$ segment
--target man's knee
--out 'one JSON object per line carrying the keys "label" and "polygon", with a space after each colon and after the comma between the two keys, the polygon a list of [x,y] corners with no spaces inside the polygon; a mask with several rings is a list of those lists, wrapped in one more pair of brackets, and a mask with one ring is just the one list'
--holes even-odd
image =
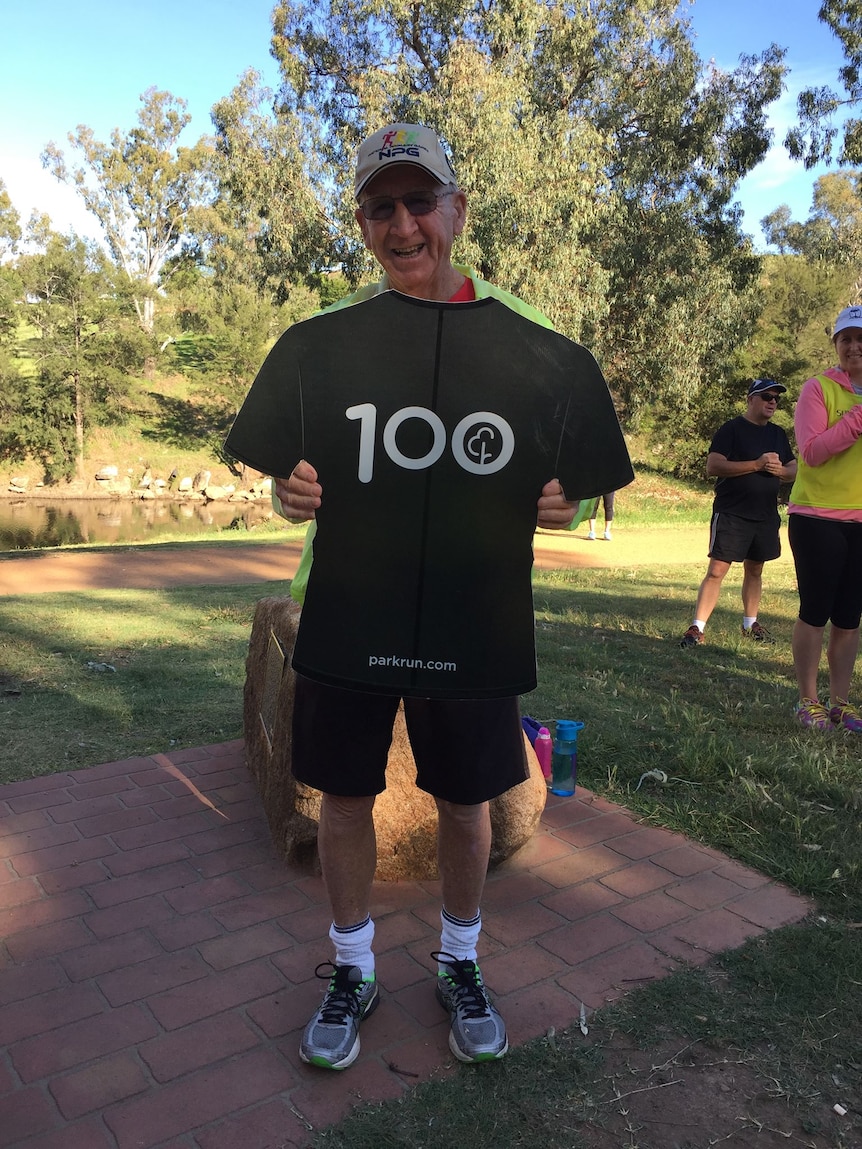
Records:
{"label": "man's knee", "polygon": [[468,831],[472,828],[484,825],[485,821],[489,816],[489,804],[486,802],[470,805],[457,804],[440,798],[435,798],[439,819],[447,825]]}
{"label": "man's knee", "polygon": [[371,817],[376,799],[375,795],[358,797],[323,794],[321,802],[321,819],[325,818],[333,829],[342,826],[346,828],[362,822]]}

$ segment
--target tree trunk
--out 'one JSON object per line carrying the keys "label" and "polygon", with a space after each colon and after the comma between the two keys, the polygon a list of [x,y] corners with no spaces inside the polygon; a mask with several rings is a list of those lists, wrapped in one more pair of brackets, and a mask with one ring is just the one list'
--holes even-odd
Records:
{"label": "tree trunk", "polygon": [[84,424],[83,401],[80,378],[80,374],[76,370],[74,374],[75,404],[75,423],[76,457],[75,469],[77,478],[83,480],[85,476],[84,443]]}

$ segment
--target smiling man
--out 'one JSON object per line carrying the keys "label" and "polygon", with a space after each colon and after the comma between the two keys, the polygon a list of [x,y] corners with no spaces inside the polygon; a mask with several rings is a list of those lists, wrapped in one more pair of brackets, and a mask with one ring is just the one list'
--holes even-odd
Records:
{"label": "smiling man", "polygon": [[387,758],[398,702],[402,700],[420,787],[434,797],[438,812],[438,863],[443,897],[435,995],[450,1016],[449,1048],[465,1063],[498,1059],[508,1051],[506,1028],[484,985],[477,961],[481,899],[491,846],[490,801],[528,776],[517,695],[536,685],[530,586],[534,527],[570,529],[578,500],[626,485],[634,476],[607,386],[590,352],[558,334],[538,311],[451,260],[453,244],[464,228],[468,203],[440,141],[427,127],[396,122],[372,134],[359,148],[355,174],[356,216],[365,244],[383,268],[383,277],[284,334],[265,362],[227,440],[230,453],[277,478],[275,492],[283,513],[294,521],[313,519],[291,595],[304,605],[292,664],[297,672],[291,755],[295,778],[322,792],[317,846],[332,911],[333,960],[325,975],[329,988],[301,1036],[300,1058],[321,1068],[344,1069],[358,1057],[360,1024],[379,1004],[369,900],[377,860],[372,808],[385,783]]}

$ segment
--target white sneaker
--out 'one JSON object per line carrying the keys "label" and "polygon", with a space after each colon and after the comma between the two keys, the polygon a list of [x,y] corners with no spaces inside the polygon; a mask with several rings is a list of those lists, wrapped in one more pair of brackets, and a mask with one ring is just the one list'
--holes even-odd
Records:
{"label": "white sneaker", "polygon": [[606,529],[604,533],[604,540],[609,541],[611,541],[612,536],[610,530]]}
{"label": "white sneaker", "polygon": [[594,531],[589,531],[587,537],[588,540],[595,540],[596,536]]}

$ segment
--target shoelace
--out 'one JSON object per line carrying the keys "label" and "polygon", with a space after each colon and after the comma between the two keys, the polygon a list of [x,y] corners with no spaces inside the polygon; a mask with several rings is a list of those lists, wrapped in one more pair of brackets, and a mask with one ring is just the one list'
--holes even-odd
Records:
{"label": "shoelace", "polygon": [[[326,961],[315,968],[315,976],[323,980],[330,979],[330,986],[320,1012],[320,1021],[325,1024],[342,1025],[349,1015],[358,1015],[360,1007],[357,991],[363,983],[349,980],[349,966],[336,966]],[[329,973],[321,973],[320,969],[329,969]]]}
{"label": "shoelace", "polygon": [[823,719],[831,721],[829,711],[824,705],[813,699],[804,699],[797,706],[797,713],[803,714],[805,713],[814,720],[819,720]]}
{"label": "shoelace", "polygon": [[430,954],[433,959],[440,961],[454,972],[444,975],[453,987],[453,994],[458,1009],[467,1020],[475,1020],[489,1016],[488,1001],[479,977],[479,973],[475,963],[470,960],[458,960],[450,955],[437,952]]}
{"label": "shoelace", "polygon": [[846,701],[838,700],[833,710],[838,710],[839,719],[843,720],[848,717],[857,721],[862,721],[862,717],[856,709]]}

